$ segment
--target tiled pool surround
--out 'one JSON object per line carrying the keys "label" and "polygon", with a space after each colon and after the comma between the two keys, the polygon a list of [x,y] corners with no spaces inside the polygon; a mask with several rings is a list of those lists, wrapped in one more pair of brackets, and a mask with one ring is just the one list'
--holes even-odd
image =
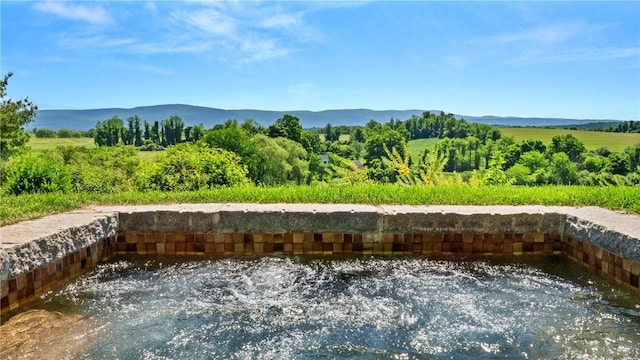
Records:
{"label": "tiled pool surround", "polygon": [[580,208],[529,206],[509,207],[441,206],[393,206],[290,204],[184,204],[164,206],[103,207],[57,215],[0,228],[0,259],[2,267],[0,308],[2,315],[63,282],[89,270],[98,262],[117,254],[198,255],[215,257],[277,254],[288,255],[410,255],[428,256],[557,255],[565,256],[607,276],[613,281],[640,293],[640,217],[597,208]]}

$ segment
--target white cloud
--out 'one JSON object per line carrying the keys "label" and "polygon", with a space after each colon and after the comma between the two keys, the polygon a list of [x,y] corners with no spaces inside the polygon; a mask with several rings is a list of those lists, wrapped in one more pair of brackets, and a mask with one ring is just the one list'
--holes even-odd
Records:
{"label": "white cloud", "polygon": [[66,2],[53,1],[37,2],[33,6],[34,9],[42,12],[54,14],[63,18],[74,20],[79,20],[89,22],[89,23],[100,24],[110,23],[112,19],[109,13],[101,7],[95,5],[91,6],[75,4],[70,4]]}
{"label": "white cloud", "polygon": [[[58,45],[63,48],[81,51],[107,49],[113,53],[152,54],[202,53],[222,61],[241,62],[247,63],[285,57],[296,51],[301,45],[322,40],[322,34],[316,28],[304,22],[306,3],[287,4],[264,2],[223,1],[209,2],[188,2],[179,4],[173,3],[164,4],[149,2],[140,4],[135,11],[130,11],[128,16],[119,16],[119,27],[83,29],[79,32],[66,32],[55,34]],[[89,21],[93,23],[105,23],[112,20],[107,11],[98,5],[84,3],[48,2],[36,3],[33,7],[39,11],[55,14],[65,18]],[[128,21],[136,21],[140,23],[129,26]]]}
{"label": "white cloud", "polygon": [[[294,9],[284,7],[279,3],[245,2],[223,1],[225,2],[189,2],[187,6],[171,12],[170,17],[172,26],[164,36],[168,38],[180,32],[180,47],[205,51],[217,51],[220,58],[238,60],[244,62],[250,62],[277,58],[289,55],[301,44],[308,42],[317,41],[322,38],[318,31],[304,22],[304,11],[299,10],[300,3],[294,5]],[[201,46],[202,42],[209,46]]]}
{"label": "white cloud", "polygon": [[118,38],[114,37],[110,38],[102,35],[85,36],[81,36],[74,34],[67,34],[59,37],[58,40],[59,44],[64,48],[71,49],[85,49],[85,50],[93,48],[119,48],[135,44],[137,40],[134,38]]}
{"label": "white cloud", "polygon": [[501,56],[504,63],[521,66],[526,65],[548,63],[558,63],[596,61],[637,57],[640,56],[639,47],[613,47],[602,42],[603,36],[607,29],[611,28],[611,24],[602,24],[582,22],[551,23],[543,24],[522,30],[485,37],[477,40],[473,43],[483,47],[484,55]]}
{"label": "white cloud", "polygon": [[171,16],[175,21],[180,22],[189,27],[197,29],[211,35],[217,35],[229,37],[235,36],[237,20],[232,17],[222,13],[215,9],[208,8],[195,11],[184,11],[182,10],[173,12]]}
{"label": "white cloud", "polygon": [[501,43],[532,43],[540,45],[552,45],[561,44],[577,38],[587,38],[600,31],[606,27],[602,25],[597,25],[580,22],[568,22],[570,23],[545,24],[535,27],[516,32],[507,33],[501,34],[487,38],[486,40]]}
{"label": "white cloud", "polygon": [[267,28],[286,28],[294,26],[299,26],[302,22],[301,18],[302,14],[300,12],[295,14],[277,14],[263,19],[259,21],[259,26]]}

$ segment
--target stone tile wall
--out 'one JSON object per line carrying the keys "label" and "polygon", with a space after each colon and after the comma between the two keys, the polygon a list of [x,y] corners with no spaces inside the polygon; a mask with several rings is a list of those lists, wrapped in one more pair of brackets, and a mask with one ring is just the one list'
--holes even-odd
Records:
{"label": "stone tile wall", "polygon": [[92,269],[98,262],[107,260],[115,254],[116,236],[101,240],[74,253],[69,254],[37,267],[23,274],[1,281],[0,286],[1,290],[0,309],[2,314],[11,311],[41,295],[45,292],[55,288],[65,281],[76,277]]}
{"label": "stone tile wall", "polygon": [[116,254],[186,255],[237,256],[276,254],[285,255],[422,255],[426,256],[517,255],[560,255],[562,251],[561,236],[553,234],[531,233],[520,234],[460,233],[446,233],[365,234],[351,233],[314,233],[306,232],[266,234],[262,233],[181,233],[128,232],[117,235]]}
{"label": "stone tile wall", "polygon": [[[475,213],[473,209],[459,208],[435,211],[422,208],[402,207],[381,210],[364,206],[356,209],[341,207],[325,209],[323,213],[312,209],[291,208],[279,210],[265,206],[264,210],[233,208],[228,210],[152,211],[129,212],[85,221],[92,225],[81,231],[67,229],[48,235],[47,239],[26,240],[15,246],[7,240],[0,250],[2,273],[0,287],[0,313],[5,314],[46,291],[93,268],[96,264],[116,254],[183,255],[197,255],[215,257],[261,255],[354,255],[454,256],[551,255],[565,256],[607,276],[613,281],[640,293],[640,243],[634,218],[623,217],[598,209],[571,215],[550,211],[501,208],[496,212]],[[615,225],[624,231],[618,232],[595,222],[604,215],[618,221]],[[74,214],[84,219],[87,214]],[[570,213],[573,209],[561,209]]]}

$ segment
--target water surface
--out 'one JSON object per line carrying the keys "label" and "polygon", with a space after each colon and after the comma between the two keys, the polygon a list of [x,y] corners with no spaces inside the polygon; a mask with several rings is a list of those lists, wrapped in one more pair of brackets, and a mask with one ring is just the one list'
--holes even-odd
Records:
{"label": "water surface", "polygon": [[272,257],[185,261],[175,264],[175,258],[137,257],[119,259],[99,266],[95,271],[46,296],[36,305],[87,315],[96,323],[96,344],[80,356],[86,359],[136,358],[151,359],[428,359],[471,358],[640,359],[640,316],[637,296],[609,284],[599,277],[564,259],[554,258],[449,261],[418,258],[346,258]]}

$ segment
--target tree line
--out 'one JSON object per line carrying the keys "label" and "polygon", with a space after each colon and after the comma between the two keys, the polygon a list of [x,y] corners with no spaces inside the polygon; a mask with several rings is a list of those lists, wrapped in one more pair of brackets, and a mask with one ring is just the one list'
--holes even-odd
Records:
{"label": "tree line", "polygon": [[140,150],[164,148],[171,145],[175,145],[184,142],[196,142],[202,137],[204,130],[203,125],[198,125],[185,127],[184,121],[178,116],[172,116],[168,119],[151,123],[147,121],[143,121],[136,115],[127,118],[127,127],[124,123],[123,120],[116,116],[104,121],[99,121],[93,131],[95,143],[100,146],[132,145],[145,148]]}
{"label": "tree line", "polygon": [[[14,101],[5,98],[5,88],[9,75],[1,82],[2,108],[0,148],[2,157],[0,179],[4,191],[14,194],[49,191],[108,192],[129,191],[183,191],[242,184],[272,185],[289,184],[338,184],[368,182],[428,185],[454,183],[477,185],[511,184],[520,185],[568,184],[597,185],[640,185],[640,144],[628,147],[624,152],[612,152],[605,148],[588,151],[573,135],[558,135],[548,144],[533,140],[519,142],[503,137],[498,129],[482,124],[471,124],[450,114],[434,114],[427,112],[406,120],[391,119],[384,124],[371,119],[365,126],[333,126],[329,124],[319,129],[303,129],[297,116],[285,114],[265,128],[250,118],[241,122],[232,119],[208,129],[200,125],[187,127],[179,116],[151,123],[133,115],[125,121],[117,117],[98,122],[92,132],[97,148],[61,147],[53,151],[36,154],[23,150],[28,138],[23,128],[33,118],[36,108],[28,99]],[[408,141],[422,138],[438,138],[436,145],[412,158],[408,148]],[[153,160],[142,160],[137,156],[135,147],[140,150],[167,149]]]}

